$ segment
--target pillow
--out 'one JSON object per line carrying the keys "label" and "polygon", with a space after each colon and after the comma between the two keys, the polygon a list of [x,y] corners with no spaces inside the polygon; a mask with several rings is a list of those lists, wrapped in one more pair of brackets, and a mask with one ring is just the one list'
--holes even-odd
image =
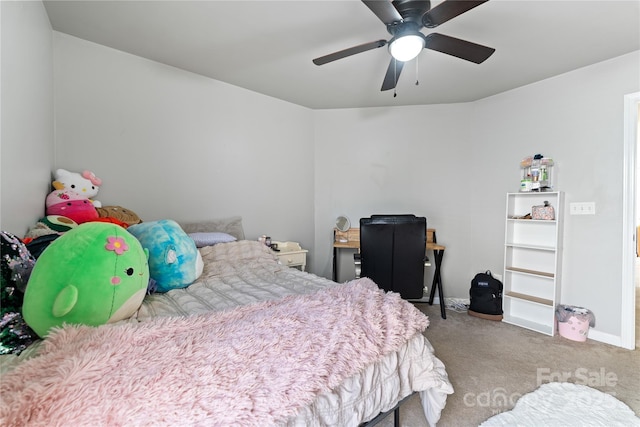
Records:
{"label": "pillow", "polygon": [[197,232],[195,233],[190,233],[189,236],[193,239],[195,243],[197,248],[208,246],[212,246],[219,243],[223,243],[230,242],[238,240],[229,234],[221,232]]}
{"label": "pillow", "polygon": [[223,232],[231,235],[235,237],[239,240],[244,240],[245,238],[242,222],[242,218],[239,216],[232,217],[214,220],[210,220],[191,223],[180,223],[180,225],[186,233],[207,232]]}

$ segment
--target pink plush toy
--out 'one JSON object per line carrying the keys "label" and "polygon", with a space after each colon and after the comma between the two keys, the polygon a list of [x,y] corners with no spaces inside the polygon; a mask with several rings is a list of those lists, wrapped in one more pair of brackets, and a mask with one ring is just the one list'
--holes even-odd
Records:
{"label": "pink plush toy", "polygon": [[67,190],[55,190],[46,197],[46,215],[59,215],[69,218],[79,224],[97,220],[99,216],[98,212],[89,199],[73,191]]}

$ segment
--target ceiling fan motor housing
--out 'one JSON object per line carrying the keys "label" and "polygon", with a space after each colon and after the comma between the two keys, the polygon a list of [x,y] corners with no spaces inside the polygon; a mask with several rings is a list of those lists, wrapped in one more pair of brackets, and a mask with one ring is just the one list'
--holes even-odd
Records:
{"label": "ceiling fan motor housing", "polygon": [[387,25],[387,30],[394,38],[398,38],[408,34],[421,34],[419,30],[422,26],[412,21],[406,21],[404,22],[400,22]]}
{"label": "ceiling fan motor housing", "polygon": [[431,5],[429,0],[395,0],[391,2],[402,18],[402,21],[393,22],[386,25],[388,32],[396,39],[408,34],[417,35],[422,35],[419,30],[423,27],[422,20],[422,16],[429,10]]}
{"label": "ceiling fan motor housing", "polygon": [[428,11],[431,7],[430,0],[395,0],[391,2],[393,5],[400,14],[404,21],[409,21],[416,22],[421,28],[422,24],[421,21],[422,15]]}

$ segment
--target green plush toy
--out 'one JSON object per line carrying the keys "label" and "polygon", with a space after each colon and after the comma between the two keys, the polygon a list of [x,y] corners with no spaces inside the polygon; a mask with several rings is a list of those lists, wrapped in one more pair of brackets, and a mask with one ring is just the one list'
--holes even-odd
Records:
{"label": "green plush toy", "polygon": [[39,257],[29,279],[23,300],[23,316],[28,325],[41,337],[46,336],[50,329],[65,324],[84,324],[94,326],[114,322],[128,318],[139,308],[145,295],[149,280],[148,253],[136,238],[119,225],[100,222],[86,222],[69,231],[51,243]]}

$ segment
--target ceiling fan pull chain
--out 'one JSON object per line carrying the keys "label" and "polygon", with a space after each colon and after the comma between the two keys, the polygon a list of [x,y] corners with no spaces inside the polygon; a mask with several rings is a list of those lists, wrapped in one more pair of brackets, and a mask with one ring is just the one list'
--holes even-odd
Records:
{"label": "ceiling fan pull chain", "polygon": [[394,80],[396,83],[394,86],[394,93],[393,98],[397,97],[397,79],[398,81],[397,74],[397,60],[394,56],[393,60],[394,66]]}
{"label": "ceiling fan pull chain", "polygon": [[415,85],[418,86],[419,84],[419,57],[416,57],[416,80]]}

